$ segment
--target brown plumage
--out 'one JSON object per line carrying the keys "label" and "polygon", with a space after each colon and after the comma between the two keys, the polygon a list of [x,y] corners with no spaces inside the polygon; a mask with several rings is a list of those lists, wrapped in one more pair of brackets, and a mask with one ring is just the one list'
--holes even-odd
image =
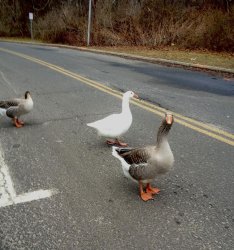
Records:
{"label": "brown plumage", "polygon": [[121,157],[129,164],[134,164],[147,163],[147,162],[151,155],[150,155],[149,151],[149,147],[146,147],[142,148],[117,148],[116,150]]}
{"label": "brown plumage", "polygon": [[[169,114],[166,114],[158,130],[157,137],[156,145],[136,148],[119,148],[113,147],[112,154],[121,161],[124,173],[128,177],[134,180],[139,182],[140,186],[142,200],[152,199],[153,190],[156,192],[150,185],[157,175],[164,174],[169,171],[172,167],[174,160],[174,158],[167,140],[167,136],[170,130],[173,123],[173,115]],[[142,191],[142,183],[148,184],[147,185],[146,193]]]}
{"label": "brown plumage", "polygon": [[31,95],[29,91],[26,91],[24,97],[25,98],[17,98],[10,100],[8,100],[0,101],[0,113],[1,115],[5,115],[8,117],[13,119],[13,123],[14,123],[16,127],[22,127],[24,123],[18,119],[20,118],[19,117],[30,112],[33,108],[33,101],[31,97]]}

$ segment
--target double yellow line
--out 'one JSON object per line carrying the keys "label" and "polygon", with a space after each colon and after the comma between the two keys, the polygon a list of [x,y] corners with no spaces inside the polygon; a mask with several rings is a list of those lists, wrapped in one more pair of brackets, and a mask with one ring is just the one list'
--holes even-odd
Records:
{"label": "double yellow line", "polygon": [[[0,48],[0,51],[8,53],[28,60],[37,63],[53,70],[67,76],[82,82],[101,91],[121,99],[123,93],[120,92],[103,85],[103,84],[97,82],[89,79],[58,66],[38,59],[27,55],[6,49]],[[174,117],[176,122],[184,126],[203,134],[230,145],[234,147],[234,134],[232,134],[217,128],[195,120],[184,116],[180,114],[173,112]],[[133,99],[135,100],[130,101],[135,105],[143,109],[156,114],[160,116],[164,116],[165,112],[169,111],[165,109],[152,104],[146,101]]]}

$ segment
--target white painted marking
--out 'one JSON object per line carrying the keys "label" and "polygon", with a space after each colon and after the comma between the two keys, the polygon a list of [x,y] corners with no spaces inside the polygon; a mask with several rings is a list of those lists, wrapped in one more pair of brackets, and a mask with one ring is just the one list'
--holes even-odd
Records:
{"label": "white painted marking", "polygon": [[14,202],[16,204],[28,202],[35,200],[44,199],[44,198],[48,198],[57,193],[57,190],[53,189],[49,190],[39,190],[27,193],[22,194],[15,197]]}
{"label": "white painted marking", "polygon": [[48,198],[57,193],[59,192],[55,189],[49,190],[39,190],[31,192],[18,195],[16,193],[11,177],[9,173],[9,169],[4,160],[4,156],[1,145],[0,146],[0,208],[3,207],[16,204],[30,202],[36,200],[47,198]]}

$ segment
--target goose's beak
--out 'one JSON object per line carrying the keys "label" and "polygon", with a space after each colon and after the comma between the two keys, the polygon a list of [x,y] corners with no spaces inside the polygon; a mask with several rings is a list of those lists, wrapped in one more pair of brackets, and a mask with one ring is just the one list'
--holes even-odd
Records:
{"label": "goose's beak", "polygon": [[173,121],[173,116],[172,115],[168,115],[167,114],[166,119],[167,124],[171,125]]}
{"label": "goose's beak", "polygon": [[134,93],[134,96],[133,97],[137,99],[139,99],[139,96],[138,95]]}

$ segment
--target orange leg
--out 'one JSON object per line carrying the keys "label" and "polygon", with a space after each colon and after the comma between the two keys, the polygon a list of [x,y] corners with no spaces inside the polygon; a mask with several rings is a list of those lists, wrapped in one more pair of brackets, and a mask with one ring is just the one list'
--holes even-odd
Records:
{"label": "orange leg", "polygon": [[160,191],[161,190],[157,188],[153,188],[150,184],[149,182],[146,187],[146,193],[154,194],[158,194]]}
{"label": "orange leg", "polygon": [[18,120],[17,118],[14,118],[12,119],[14,124],[17,128],[21,128],[23,125],[19,123],[18,123],[17,119]]}
{"label": "orange leg", "polygon": [[115,140],[108,139],[106,142],[108,145],[115,145]]}
{"label": "orange leg", "polygon": [[116,140],[116,144],[122,147],[127,147],[129,145],[126,143],[122,142],[117,139]]}
{"label": "orange leg", "polygon": [[148,193],[144,192],[142,183],[143,182],[139,181],[139,185],[140,195],[141,199],[144,201],[152,200],[153,198],[151,193]]}
{"label": "orange leg", "polygon": [[127,147],[129,145],[126,143],[124,143],[118,140],[119,139],[111,140],[109,139],[105,142],[109,145],[115,145],[123,147]]}

